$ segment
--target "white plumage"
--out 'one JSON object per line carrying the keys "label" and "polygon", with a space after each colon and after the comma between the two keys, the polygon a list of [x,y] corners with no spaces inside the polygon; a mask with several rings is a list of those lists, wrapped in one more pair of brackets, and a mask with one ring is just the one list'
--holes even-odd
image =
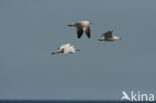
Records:
{"label": "white plumage", "polygon": [[52,54],[65,53],[63,54],[75,53],[75,52],[80,50],[77,49],[69,43],[68,44],[64,44],[59,47],[56,51],[51,53]]}

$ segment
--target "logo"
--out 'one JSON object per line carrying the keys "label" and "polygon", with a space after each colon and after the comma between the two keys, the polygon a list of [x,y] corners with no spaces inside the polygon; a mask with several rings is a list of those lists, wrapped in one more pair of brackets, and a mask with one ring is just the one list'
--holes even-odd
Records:
{"label": "logo", "polygon": [[128,93],[124,92],[126,91],[122,91],[122,96],[121,101],[154,101],[154,94],[150,93],[152,94],[141,93],[140,91],[137,92],[131,91],[128,96]]}

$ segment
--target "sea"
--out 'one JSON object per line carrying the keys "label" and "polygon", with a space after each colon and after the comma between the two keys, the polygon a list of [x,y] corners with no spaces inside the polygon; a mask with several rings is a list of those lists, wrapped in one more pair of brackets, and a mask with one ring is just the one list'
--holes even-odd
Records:
{"label": "sea", "polygon": [[70,101],[66,100],[65,101],[63,100],[0,100],[0,103],[156,103],[156,101],[79,101],[81,100],[72,101],[68,100]]}

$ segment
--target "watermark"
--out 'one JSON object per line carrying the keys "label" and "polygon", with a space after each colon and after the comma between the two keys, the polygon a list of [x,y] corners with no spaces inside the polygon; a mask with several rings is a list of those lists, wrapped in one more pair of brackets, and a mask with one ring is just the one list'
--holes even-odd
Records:
{"label": "watermark", "polygon": [[132,91],[129,93],[128,93],[124,91],[122,91],[122,96],[121,101],[154,101],[155,99],[154,98],[154,94],[150,93],[150,94],[145,93],[141,93],[140,91],[135,92],[137,91]]}

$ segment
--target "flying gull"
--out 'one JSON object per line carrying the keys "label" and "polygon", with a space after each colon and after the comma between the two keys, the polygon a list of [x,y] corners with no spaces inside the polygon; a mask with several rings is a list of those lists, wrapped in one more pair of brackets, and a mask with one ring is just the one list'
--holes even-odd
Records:
{"label": "flying gull", "polygon": [[77,51],[81,51],[77,49],[69,43],[68,44],[64,44],[59,47],[56,51],[51,53],[52,54],[65,53],[63,54],[75,53]]}
{"label": "flying gull", "polygon": [[84,31],[89,39],[91,35],[90,30],[90,29],[89,25],[92,24],[91,22],[87,21],[80,21],[75,23],[73,23],[66,26],[73,26],[77,28],[77,37],[80,38],[81,38],[81,37]]}
{"label": "flying gull", "polygon": [[109,31],[108,31],[101,35],[102,38],[99,39],[99,41],[110,41],[121,40],[121,38],[117,36],[113,36],[112,33],[115,31],[111,30]]}

